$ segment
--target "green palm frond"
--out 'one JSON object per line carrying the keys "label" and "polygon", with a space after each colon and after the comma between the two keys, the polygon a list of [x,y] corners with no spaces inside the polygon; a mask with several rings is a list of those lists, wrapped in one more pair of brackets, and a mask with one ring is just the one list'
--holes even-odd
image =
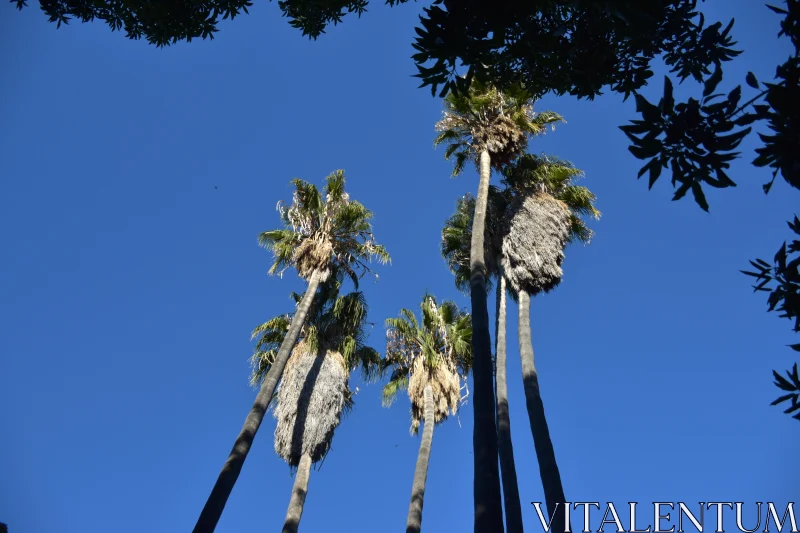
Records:
{"label": "green palm frond", "polygon": [[570,216],[570,234],[571,238],[570,241],[577,241],[586,244],[590,243],[594,233],[586,224],[584,220],[574,214]]}
{"label": "green palm frond", "polygon": [[454,177],[460,175],[463,171],[464,167],[466,163],[470,158],[469,153],[465,151],[461,151],[456,153],[452,175]]}
{"label": "green palm frond", "polygon": [[289,327],[291,318],[288,314],[278,316],[256,327],[251,334],[251,340],[255,339],[258,336],[269,335],[278,332],[285,332]]}
{"label": "green palm frond", "polygon": [[[458,146],[461,144],[459,135],[457,131],[453,130],[446,130],[439,133],[434,140],[434,147],[435,147],[446,142],[450,142],[449,146]],[[446,154],[445,158],[447,159],[450,157]]]}
{"label": "green palm frond", "polygon": [[[468,295],[470,288],[470,270],[469,266],[471,242],[471,233],[475,201],[473,197],[468,194],[458,200],[455,213],[446,220],[442,232],[442,240],[440,248],[442,256],[446,261],[451,272],[455,277],[455,283],[458,290]],[[488,278],[486,284],[490,283]]]}
{"label": "green palm frond", "polygon": [[329,201],[337,202],[341,201],[345,194],[344,185],[345,183],[344,170],[336,170],[326,178],[326,194],[330,197]]}
{"label": "green palm frond", "polygon": [[382,405],[385,407],[390,407],[396,399],[398,392],[407,390],[409,377],[409,369],[406,367],[395,369],[388,382],[382,389]]}
{"label": "green palm frond", "polygon": [[518,112],[514,115],[515,121],[519,120],[524,126],[524,130],[533,135],[544,134],[548,125],[554,130],[557,123],[566,123],[563,117],[558,113],[551,111],[544,111],[542,112],[534,113],[532,118],[528,115]]}
{"label": "green palm frond", "polygon": [[297,206],[300,210],[317,214],[321,213],[323,209],[323,202],[319,191],[316,186],[301,179],[297,178],[290,181],[295,187],[295,194]]}
{"label": "green palm frond", "polygon": [[279,229],[261,233],[258,238],[259,245],[273,252],[275,260],[269,271],[270,274],[283,271],[290,266],[294,250],[300,241],[295,233],[289,229]]}
{"label": "green palm frond", "polygon": [[595,206],[596,196],[586,187],[574,185],[566,185],[555,197],[563,202],[574,212],[595,219],[599,219],[601,214]]}
{"label": "green palm frond", "polygon": [[[358,363],[357,367],[360,368],[361,378],[367,382],[373,382],[378,380],[382,374],[381,356],[377,350],[367,346],[362,346],[355,354],[354,361]],[[354,366],[351,370],[356,370]]]}
{"label": "green palm frond", "polygon": [[251,366],[250,384],[255,387],[262,381],[271,367],[277,354],[277,349],[271,349],[273,350],[259,351],[260,350],[255,351],[250,360]]}
{"label": "green palm frond", "polygon": [[[415,317],[413,323],[405,317],[401,318],[387,318],[385,322],[387,329],[394,331],[401,337],[408,342],[416,341],[416,334],[419,327]],[[408,311],[407,309],[401,310],[401,314]]]}
{"label": "green palm frond", "polygon": [[[457,201],[455,213],[446,220],[442,230],[442,239],[440,251],[454,277],[457,289],[468,295],[470,288],[470,257],[473,219],[475,206],[475,198],[467,193]],[[486,215],[484,242],[484,254],[488,276],[486,280],[486,292],[492,291],[492,278],[498,275],[499,266],[497,260],[501,253],[503,224],[506,211],[511,200],[511,194],[494,186],[490,186]]]}

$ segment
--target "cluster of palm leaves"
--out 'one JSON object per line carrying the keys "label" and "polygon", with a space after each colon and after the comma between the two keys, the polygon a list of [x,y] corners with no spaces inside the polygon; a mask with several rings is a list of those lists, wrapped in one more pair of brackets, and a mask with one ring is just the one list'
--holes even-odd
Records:
{"label": "cluster of palm leaves", "polygon": [[[282,532],[297,532],[303,511],[312,464],[325,458],[343,414],[355,405],[349,377],[356,370],[367,383],[387,376],[382,402],[388,407],[405,390],[411,403],[411,434],[422,431],[406,526],[407,533],[419,532],[434,427],[456,413],[470,393],[466,382],[471,371],[473,376],[475,497],[475,530],[482,532],[522,532],[522,515],[511,441],[506,369],[506,295],[518,302],[520,351],[526,404],[547,505],[556,533],[567,530],[563,514],[554,512],[565,498],[541,398],[530,332],[530,297],[553,289],[561,282],[564,250],[573,241],[588,243],[592,234],[584,219],[598,216],[593,193],[575,182],[583,173],[567,161],[526,153],[529,140],[564,119],[554,112],[534,113],[533,102],[521,86],[505,92],[474,82],[469,94],[447,96],[435,144],[447,144],[446,157],[455,159],[454,175],[460,174],[469,160],[476,164],[480,176],[477,195],[464,194],[442,231],[441,253],[452,271],[458,290],[471,293],[471,314],[452,301],[439,301],[428,293],[422,299],[419,316],[403,307],[396,318],[387,318],[385,354],[369,346],[368,306],[358,280],[371,271],[370,262],[389,263],[389,254],[372,236],[372,212],[346,194],[344,174],[339,170],[328,176],[323,192],[304,180],[294,180],[293,202],[277,204],[284,227],[260,234],[259,243],[274,253],[273,275],[293,267],[307,283],[304,294],[291,293],[295,308],[256,327],[251,338],[256,340],[251,381],[260,391],[193,531],[213,532],[263,419],[270,405],[277,421],[273,448],[297,472]],[[487,295],[494,284],[497,296],[494,356],[491,347]],[[490,185],[492,169],[500,174],[500,186]],[[354,291],[342,292],[346,281],[352,283]]]}

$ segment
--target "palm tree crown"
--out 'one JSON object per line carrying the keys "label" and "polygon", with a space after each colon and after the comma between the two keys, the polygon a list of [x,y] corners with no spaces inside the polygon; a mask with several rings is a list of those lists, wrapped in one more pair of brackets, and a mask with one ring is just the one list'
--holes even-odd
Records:
{"label": "palm tree crown", "polygon": [[593,234],[585,223],[584,216],[599,218],[600,212],[593,206],[596,198],[587,188],[574,183],[583,173],[568,162],[539,156],[525,155],[504,169],[504,182],[512,193],[512,199],[506,213],[503,232],[502,255],[502,270],[514,292],[524,291],[532,295],[550,291],[560,283],[563,273],[561,266],[564,258],[564,250],[567,244],[574,241],[588,243]]}
{"label": "palm tree crown", "polygon": [[376,243],[372,232],[371,221],[373,214],[360,203],[350,199],[344,189],[345,179],[343,170],[337,170],[327,177],[323,196],[315,186],[300,179],[291,180],[295,188],[292,205],[279,202],[278,209],[285,228],[263,232],[259,237],[259,244],[273,251],[276,259],[269,272],[281,274],[289,267],[294,266],[302,278],[308,279],[315,270],[320,270],[322,282],[328,277],[332,264],[340,267],[350,276],[356,286],[360,277],[369,270],[367,263],[374,257],[382,263],[388,263],[390,258],[384,247]]}
{"label": "palm tree crown", "polygon": [[571,162],[544,155],[538,156],[526,153],[512,163],[503,168],[503,177],[502,182],[516,197],[539,193],[547,194],[564,203],[570,212],[570,221],[569,242],[580,242],[588,244],[594,233],[588,227],[584,217],[599,219],[601,212],[595,207],[596,197],[588,188],[576,184],[576,181],[584,176],[583,172],[575,167]]}
{"label": "palm tree crown", "polygon": [[[368,308],[363,293],[356,291],[341,296],[342,270],[333,270],[334,275],[321,285],[315,301],[301,330],[295,351],[317,354],[331,351],[341,355],[347,374],[359,369],[363,380],[370,382],[378,378],[381,372],[380,353],[366,344],[368,323],[366,317]],[[252,339],[257,339],[251,360],[252,370],[250,381],[253,386],[259,385],[269,370],[291,322],[294,312],[275,317],[253,329]],[[352,408],[352,395],[348,387],[344,396],[344,410]],[[302,299],[303,294],[291,293],[291,297],[296,303]]]}
{"label": "palm tree crown", "polygon": [[[364,380],[373,380],[379,373],[381,360],[377,351],[366,345],[367,307],[363,294],[359,291],[340,296],[344,270],[334,267],[328,280],[320,285],[316,298],[298,335],[299,341],[293,348],[276,394],[272,399],[273,412],[277,422],[274,437],[275,452],[297,471],[288,509],[282,532],[295,533],[298,529],[307,494],[311,465],[324,458],[330,449],[334,433],[344,412],[353,406],[353,396],[349,384],[350,373],[360,367]],[[257,327],[252,334],[258,339],[252,361],[253,365],[252,384],[263,380],[273,365],[294,316],[287,314],[275,318]],[[292,297],[298,304],[304,299],[304,295],[292,293]]]}
{"label": "palm tree crown", "polygon": [[387,319],[387,347],[383,367],[393,369],[390,378],[383,390],[383,404],[388,407],[393,403],[399,390],[407,390],[411,401],[412,433],[417,433],[423,413],[423,389],[428,385],[432,386],[435,411],[434,422],[438,423],[447,418],[448,414],[455,414],[461,400],[461,384],[466,378],[472,363],[472,349],[471,342],[472,328],[470,315],[459,309],[453,301],[445,301],[438,305],[434,296],[426,295],[421,304],[421,324],[410,309],[401,309],[400,317]]}
{"label": "palm tree crown", "polygon": [[528,136],[544,133],[546,125],[563,121],[562,116],[550,111],[534,114],[532,98],[524,89],[518,86],[502,92],[493,87],[473,82],[468,93],[462,94],[450,93],[444,100],[444,117],[435,125],[439,133],[434,142],[435,147],[446,142],[445,159],[455,158],[453,176],[460,174],[467,160],[477,161],[480,153],[486,151],[490,154],[492,167],[500,169],[522,153],[527,145]]}
{"label": "palm tree crown", "polygon": [[[543,194],[557,201],[558,205],[553,207],[558,214],[566,207],[563,231],[565,243],[574,242],[590,243],[593,233],[586,223],[586,218],[599,218],[600,213],[595,206],[596,197],[588,188],[575,184],[583,176],[583,172],[570,163],[553,157],[525,154],[503,168],[502,189],[490,185],[487,207],[484,242],[487,273],[487,292],[491,287],[491,277],[498,277],[500,266],[498,260],[503,254],[503,243],[509,235],[512,210],[516,213],[539,198],[541,204]],[[469,257],[475,198],[469,193],[458,199],[455,213],[446,220],[442,230],[441,252],[455,278],[456,287],[463,292],[469,291]],[[507,245],[508,251],[512,251],[511,246]],[[535,215],[528,213],[528,219]]]}

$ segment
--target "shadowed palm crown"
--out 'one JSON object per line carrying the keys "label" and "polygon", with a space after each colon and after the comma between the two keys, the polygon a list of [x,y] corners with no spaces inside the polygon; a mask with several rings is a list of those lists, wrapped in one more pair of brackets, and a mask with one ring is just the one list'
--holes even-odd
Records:
{"label": "shadowed palm crown", "polygon": [[[334,270],[334,275],[326,282],[322,284],[299,336],[299,342],[304,342],[312,352],[329,349],[341,354],[345,362],[348,373],[360,368],[362,377],[366,381],[373,381],[378,378],[381,372],[381,360],[378,352],[366,344],[368,334],[366,317],[368,308],[363,293],[359,291],[340,296],[343,274],[343,270]],[[261,382],[271,366],[289,327],[294,313],[288,313],[274,318],[254,328],[251,339],[258,339],[251,360],[252,367],[251,382],[254,386]],[[297,304],[302,298],[303,294],[291,293],[291,297]],[[346,407],[351,407],[351,396],[348,392]]]}
{"label": "shadowed palm crown", "polygon": [[382,364],[384,369],[391,368],[392,373],[382,392],[384,406],[390,406],[396,398],[397,392],[407,389],[412,406],[412,433],[416,432],[422,419],[424,390],[427,385],[432,386],[435,409],[435,422],[439,422],[457,411],[461,398],[461,382],[466,383],[466,377],[472,365],[472,333],[471,316],[467,312],[460,310],[453,301],[445,301],[438,305],[434,296],[426,295],[421,304],[421,324],[412,311],[404,308],[400,310],[400,317],[386,319],[387,343],[386,354]]}
{"label": "shadowed palm crown", "polygon": [[459,175],[468,159],[477,162],[479,154],[484,150],[489,152],[493,168],[500,169],[523,152],[527,146],[528,136],[544,133],[549,123],[553,128],[556,122],[563,122],[562,116],[550,111],[534,113],[532,99],[526,91],[518,86],[502,92],[491,86],[486,86],[474,81],[467,94],[449,94],[444,100],[444,117],[435,125],[438,133],[433,145],[447,144],[445,159],[455,158],[453,176]]}
{"label": "shadowed palm crown", "polygon": [[278,208],[284,228],[265,232],[259,236],[259,244],[274,252],[275,261],[269,272],[281,275],[288,267],[295,267],[302,278],[308,279],[315,270],[319,270],[323,281],[329,276],[332,265],[341,268],[353,281],[357,288],[359,278],[369,271],[367,264],[373,257],[382,263],[388,263],[390,258],[384,247],[375,242],[371,224],[373,214],[360,203],[350,199],[344,189],[345,179],[343,170],[338,170],[327,176],[324,197],[315,186],[300,179],[291,180],[295,188],[291,206],[279,201]]}
{"label": "shadowed palm crown", "polygon": [[[441,253],[447,262],[454,276],[457,289],[467,295],[470,290],[470,249],[475,203],[475,197],[468,193],[457,200],[456,212],[445,221],[442,231]],[[509,192],[490,185],[489,190],[485,228],[484,251],[487,274],[486,283],[487,292],[491,290],[492,284],[491,278],[498,275],[498,258],[501,254],[502,240],[502,223],[511,198]]]}

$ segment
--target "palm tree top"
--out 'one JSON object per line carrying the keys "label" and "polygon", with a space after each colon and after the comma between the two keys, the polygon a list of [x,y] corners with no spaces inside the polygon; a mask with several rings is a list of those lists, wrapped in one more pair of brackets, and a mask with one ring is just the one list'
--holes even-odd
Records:
{"label": "palm tree top", "polygon": [[281,275],[288,267],[295,267],[302,278],[308,279],[314,271],[321,271],[323,280],[327,278],[333,265],[340,267],[350,276],[356,286],[360,277],[371,271],[367,264],[374,259],[384,264],[390,263],[390,256],[382,245],[377,243],[372,232],[371,222],[374,214],[358,201],[351,200],[345,189],[344,170],[336,170],[327,177],[324,191],[320,192],[316,186],[300,179],[293,179],[294,190],[292,203],[279,202],[277,206],[284,228],[263,232],[259,237],[259,244],[273,252],[275,260],[268,273]]}
{"label": "palm tree top", "polygon": [[515,197],[524,197],[533,194],[547,194],[562,202],[570,212],[570,242],[576,241],[588,244],[594,233],[586,223],[585,218],[599,219],[602,213],[595,207],[596,197],[587,187],[575,184],[578,180],[584,177],[584,173],[568,161],[545,155],[538,156],[526,153],[502,170],[503,177],[502,182]]}
{"label": "palm tree top", "polygon": [[528,136],[543,134],[548,123],[554,128],[556,122],[563,122],[563,118],[556,113],[549,111],[534,113],[532,96],[519,85],[502,92],[490,85],[473,82],[468,93],[460,94],[450,93],[444,100],[443,118],[435,125],[438,133],[433,145],[447,144],[445,159],[455,158],[453,176],[459,175],[468,159],[477,162],[480,153],[486,151],[490,152],[492,165],[498,170],[523,152],[527,145]]}
{"label": "palm tree top", "polygon": [[[381,374],[381,359],[378,351],[367,345],[368,330],[371,323],[367,322],[368,307],[363,292],[355,291],[341,296],[340,291],[343,279],[341,270],[337,270],[329,280],[320,285],[319,292],[310,310],[299,337],[299,342],[303,343],[303,348],[315,353],[333,350],[342,355],[348,374],[359,369],[363,380],[369,382],[377,380]],[[250,382],[255,386],[263,380],[272,364],[291,322],[293,313],[288,313],[273,318],[255,328],[250,339],[258,339],[251,360],[252,370]],[[303,294],[291,293],[292,298],[297,304],[302,298]]]}
{"label": "palm tree top", "polygon": [[383,405],[389,407],[400,391],[407,390],[412,404],[412,433],[416,433],[423,415],[424,387],[430,384],[433,390],[435,409],[435,422],[440,422],[456,412],[461,401],[461,385],[472,366],[472,331],[471,316],[451,301],[437,302],[434,296],[426,294],[421,302],[421,322],[412,310],[401,308],[399,317],[386,319],[387,343],[386,354],[382,364],[383,369],[393,369],[389,381],[383,388]]}
{"label": "palm tree top", "polygon": [[[487,274],[486,285],[487,293],[492,287],[492,278],[499,276],[500,266],[498,259],[502,254],[502,245],[508,230],[506,222],[513,202],[541,194],[548,194],[569,210],[569,242],[589,243],[593,235],[585,220],[589,218],[599,219],[600,213],[595,206],[596,197],[588,188],[576,184],[577,180],[583,177],[583,172],[569,162],[551,156],[524,154],[503,169],[502,188],[489,186],[484,242],[485,248],[484,254]],[[457,289],[465,293],[470,289],[470,275],[469,260],[473,219],[476,199],[469,193],[458,199],[455,213],[446,220],[442,230],[441,253],[454,277]]]}

